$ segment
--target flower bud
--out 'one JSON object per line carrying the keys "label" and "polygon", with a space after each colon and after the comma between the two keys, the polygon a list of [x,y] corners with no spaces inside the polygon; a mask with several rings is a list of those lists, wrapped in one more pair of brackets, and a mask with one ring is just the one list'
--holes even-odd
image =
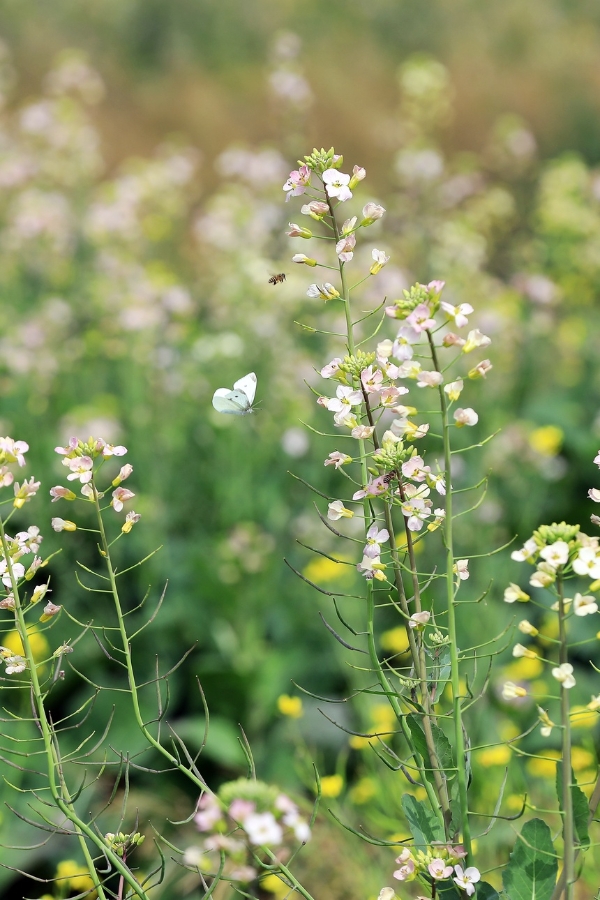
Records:
{"label": "flower bud", "polygon": [[77,525],[73,522],[69,520],[65,520],[58,517],[54,517],[51,521],[51,525],[53,529],[57,532],[68,531],[74,531],[77,529]]}
{"label": "flower bud", "polygon": [[469,379],[485,378],[487,374],[493,367],[490,360],[486,359],[487,360],[483,360],[468,372]]}
{"label": "flower bud", "polygon": [[350,180],[349,185],[350,190],[353,190],[359,182],[363,180],[366,176],[366,171],[363,167],[355,166],[353,168],[353,173]]}
{"label": "flower bud", "polygon": [[366,227],[370,225],[375,221],[381,218],[386,212],[385,208],[373,202],[368,202],[363,208],[362,212],[363,218],[360,224],[362,227]]}
{"label": "flower bud", "polygon": [[288,223],[290,230],[286,232],[286,235],[290,237],[300,237],[306,239],[312,238],[312,232],[308,229],[302,226],[298,225],[294,223]]}
{"label": "flower bud", "polygon": [[56,605],[51,602],[48,602],[45,607],[42,615],[39,620],[42,623],[47,621],[59,613],[61,609],[61,605]]}
{"label": "flower bud", "polygon": [[314,267],[318,265],[317,261],[313,259],[308,257],[304,254],[295,254],[292,258],[292,262],[299,264],[304,264],[309,266]]}

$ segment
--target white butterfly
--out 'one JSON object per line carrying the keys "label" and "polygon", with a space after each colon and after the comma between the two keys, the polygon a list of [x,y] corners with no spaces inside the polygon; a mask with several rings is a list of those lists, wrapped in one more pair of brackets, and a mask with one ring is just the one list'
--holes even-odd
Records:
{"label": "white butterfly", "polygon": [[220,388],[215,391],[212,402],[213,407],[219,412],[226,414],[239,415],[246,415],[252,413],[254,410],[252,405],[254,400],[257,382],[257,378],[256,373],[252,372],[235,382],[232,390],[225,388]]}

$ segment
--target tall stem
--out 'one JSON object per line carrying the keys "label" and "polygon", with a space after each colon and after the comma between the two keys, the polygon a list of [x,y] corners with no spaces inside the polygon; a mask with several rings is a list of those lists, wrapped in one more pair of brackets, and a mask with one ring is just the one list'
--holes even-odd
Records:
{"label": "tall stem", "polygon": [[14,573],[3,521],[0,516],[0,540],[11,581],[11,585],[15,606],[15,615],[17,630],[20,636],[31,682],[31,689],[36,716],[41,733],[47,761],[47,769],[50,793],[57,807],[73,825],[91,879],[100,900],[106,900],[106,895],[97,875],[93,859],[86,841],[86,836],[107,857],[115,868],[133,889],[141,900],[148,900],[147,895],[117,855],[107,847],[103,839],[78,816],[60,771],[60,763],[53,739],[53,732],[46,713],[44,697],[39,681],[35,659],[32,650],[20,598],[17,578]]}
{"label": "tall stem", "polygon": [[[460,691],[460,675],[458,653],[455,605],[452,490],[451,483],[451,453],[450,428],[446,396],[441,384],[439,392],[443,434],[444,464],[446,488],[444,529],[446,552],[446,589],[449,644],[451,659],[451,678],[453,701],[453,717],[457,770],[457,777],[463,841],[468,860],[472,854],[472,848],[468,810],[466,764],[466,750],[463,727]],[[427,331],[434,370],[440,371],[435,344],[431,333]]]}
{"label": "tall stem", "polygon": [[[575,849],[573,808],[571,786],[572,761],[571,756],[571,738],[569,690],[561,683],[560,696],[562,738],[562,789],[564,860],[565,886],[564,900],[572,900],[575,880]],[[560,648],[559,653],[559,662],[561,666],[568,662],[568,648],[565,616],[564,593],[562,574],[557,576],[559,631]]]}
{"label": "tall stem", "polygon": [[206,784],[191,769],[185,766],[171,753],[151,734],[143,720],[140,707],[138,690],[132,663],[131,650],[125,624],[114,570],[112,564],[109,547],[106,535],[94,479],[91,480],[94,492],[94,500],[97,516],[98,527],[101,539],[101,547],[106,565],[117,617],[123,652],[125,656],[129,688],[131,695],[135,719],[139,727],[149,744],[165,757],[174,767],[184,774],[201,790],[206,790]]}

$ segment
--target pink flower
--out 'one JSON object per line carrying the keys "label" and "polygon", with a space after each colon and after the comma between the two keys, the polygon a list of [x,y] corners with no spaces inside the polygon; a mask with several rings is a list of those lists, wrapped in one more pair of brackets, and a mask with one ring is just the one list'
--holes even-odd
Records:
{"label": "pink flower", "polygon": [[29,449],[29,445],[23,441],[15,441],[9,437],[0,437],[0,463],[12,463],[16,462],[21,466],[25,466],[25,460],[24,455]]}
{"label": "pink flower", "polygon": [[446,861],[440,858],[437,858],[432,860],[428,866],[428,870],[433,879],[445,879],[450,877],[453,872],[453,866],[446,866]]}
{"label": "pink flower", "polygon": [[447,314],[449,318],[454,320],[455,326],[461,328],[468,324],[468,316],[474,311],[472,306],[467,303],[463,303],[458,306],[454,306],[446,302],[442,301],[440,305],[443,310]]}
{"label": "pink flower", "polygon": [[131,491],[122,487],[118,487],[113,491],[111,504],[116,512],[120,512],[123,508],[123,504],[134,497],[136,495]]}
{"label": "pink flower", "polygon": [[374,393],[380,390],[382,386],[383,377],[383,373],[377,369],[373,372],[373,366],[371,365],[361,371],[361,381],[365,391],[368,393]]}
{"label": "pink flower", "polygon": [[428,623],[431,616],[430,611],[423,611],[412,614],[408,622],[409,628],[422,628]]}
{"label": "pink flower", "polygon": [[126,518],[121,530],[124,533],[129,533],[132,529],[134,524],[136,524],[141,519],[141,514],[135,513],[135,511],[131,511],[127,513]]}
{"label": "pink flower", "polygon": [[364,552],[364,556],[372,558],[380,557],[381,545],[389,540],[389,532],[385,529],[379,529],[376,523],[373,523],[367,531],[367,543]]}
{"label": "pink flower", "polygon": [[299,170],[295,170],[291,171],[287,181],[283,186],[283,190],[287,192],[286,201],[293,196],[297,196],[303,194],[310,182],[311,172],[307,165],[302,165]]}
{"label": "pink flower", "polygon": [[385,388],[381,391],[380,398],[381,405],[385,407],[393,407],[398,397],[408,393],[409,389],[403,386],[397,387],[392,385]]}
{"label": "pink flower", "polygon": [[49,492],[52,498],[52,502],[56,502],[58,499],[75,500],[77,495],[71,490],[67,488],[60,486],[54,486]]}
{"label": "pink flower", "polygon": [[375,275],[389,262],[390,256],[385,254],[384,250],[372,249],[372,258],[374,261],[370,268],[370,274]]}
{"label": "pink flower", "polygon": [[118,457],[126,454],[128,449],[121,445],[116,445],[116,446],[100,441],[99,444],[102,445],[98,447],[99,453],[101,449],[103,458],[108,458],[114,455]]}
{"label": "pink flower", "polygon": [[363,208],[362,212],[363,218],[361,225],[365,227],[371,224],[376,220],[382,218],[386,211],[383,207],[376,203],[372,202],[368,202]]}
{"label": "pink flower", "polygon": [[419,387],[423,387],[427,386],[432,387],[436,387],[443,383],[443,377],[442,373],[435,371],[421,371],[418,376],[417,385]]}
{"label": "pink flower", "polygon": [[322,179],[326,187],[327,194],[331,198],[337,198],[340,202],[344,202],[352,197],[352,192],[349,187],[350,176],[333,168],[323,171]]}
{"label": "pink flower", "polygon": [[466,344],[466,340],[451,332],[445,335],[442,342],[445,347],[456,346],[463,348]]}
{"label": "pink flower", "polygon": [[304,215],[309,215],[316,220],[320,221],[323,217],[329,213],[329,207],[327,203],[314,200],[309,203],[302,206],[301,211]]}
{"label": "pink flower", "polygon": [[418,482],[422,482],[425,481],[427,473],[430,471],[429,467],[425,467],[424,461],[420,455],[413,456],[402,465],[402,473],[405,478]]}
{"label": "pink flower", "polygon": [[385,476],[380,476],[369,481],[365,488],[354,493],[352,499],[357,500],[362,499],[367,496],[375,496],[386,492],[389,487],[385,479]]}
{"label": "pink flower", "polygon": [[419,333],[430,329],[436,325],[435,321],[431,316],[430,310],[427,304],[422,303],[415,308],[406,319],[407,324],[411,326]]}
{"label": "pink flower", "polygon": [[123,481],[129,477],[133,471],[133,467],[131,464],[127,464],[121,468],[119,473],[112,482],[112,486],[116,487]]}
{"label": "pink flower", "polygon": [[86,484],[91,480],[92,476],[93,460],[88,456],[75,456],[77,457],[63,459],[63,464],[71,470],[71,474],[67,475],[67,480],[73,481],[79,479],[82,484]]}
{"label": "pink flower", "polygon": [[237,798],[232,801],[228,811],[231,818],[238,822],[243,823],[248,816],[255,812],[256,808],[255,803],[243,799]]}
{"label": "pink flower", "polygon": [[204,793],[199,800],[197,808],[198,812],[194,815],[194,820],[199,831],[210,831],[215,824],[222,818],[221,808],[215,796],[209,793]]}
{"label": "pink flower", "polygon": [[22,508],[24,504],[30,500],[37,492],[40,486],[41,482],[36,482],[32,476],[29,480],[24,480],[23,485],[19,487],[19,483],[15,482],[14,487],[14,492],[15,498],[13,502],[13,506],[18,509]]}
{"label": "pink flower", "polygon": [[411,853],[408,849],[404,849],[398,858],[395,859],[396,863],[400,864],[400,868],[393,873],[393,877],[400,881],[410,880],[415,871],[415,863]]}
{"label": "pink flower", "polygon": [[597,455],[594,459],[593,462],[600,467],[600,450]]}
{"label": "pink flower", "polygon": [[487,374],[493,367],[489,359],[485,359],[479,363],[468,372],[468,376],[470,379],[485,378]]}
{"label": "pink flower", "polygon": [[470,426],[474,426],[478,421],[478,414],[471,408],[458,408],[454,413],[454,417],[457,427]]}
{"label": "pink flower", "polygon": [[356,439],[367,439],[371,437],[374,431],[374,426],[370,426],[358,425],[351,430],[351,436]]}
{"label": "pink flower", "polygon": [[356,244],[356,237],[354,233],[352,233],[339,240],[336,244],[336,252],[340,261],[343,262],[348,262],[352,260],[353,256],[353,251]]}
{"label": "pink flower", "polygon": [[320,373],[322,377],[326,378],[330,378],[338,372],[342,361],[342,359],[336,356],[332,361],[322,368]]}
{"label": "pink flower", "polygon": [[457,574],[460,580],[467,580],[469,577],[469,560],[465,559],[461,559],[456,562],[454,568],[455,574]]}
{"label": "pink flower", "polygon": [[342,453],[338,451],[333,451],[335,452],[330,453],[328,459],[325,460],[324,465],[327,466],[334,465],[337,470],[341,466],[352,462],[352,457],[346,454]]}
{"label": "pink flower", "polygon": [[353,172],[352,176],[350,180],[349,187],[352,189],[361,181],[366,177],[366,170],[362,167],[356,166],[356,164],[353,168]]}
{"label": "pink flower", "polygon": [[79,439],[76,437],[71,437],[66,447],[56,447],[55,450],[56,453],[62,455],[68,455],[72,453],[77,450],[79,443]]}

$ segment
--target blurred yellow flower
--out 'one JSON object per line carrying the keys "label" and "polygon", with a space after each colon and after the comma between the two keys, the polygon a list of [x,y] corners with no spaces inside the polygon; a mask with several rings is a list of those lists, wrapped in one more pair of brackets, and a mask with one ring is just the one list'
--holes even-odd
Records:
{"label": "blurred yellow flower", "polygon": [[535,428],[529,435],[528,440],[532,449],[541,455],[549,457],[554,457],[559,453],[564,439],[564,432],[560,427],[552,425]]}
{"label": "blurred yellow flower", "polygon": [[366,803],[376,795],[377,791],[377,787],[375,781],[369,777],[362,777],[350,791],[350,797],[353,803],[358,804],[362,804]]}
{"label": "blurred yellow flower", "polygon": [[503,673],[503,677],[515,681],[528,680],[537,678],[542,673],[544,666],[541,660],[537,659],[531,659],[523,657],[516,660],[506,666]]}
{"label": "blurred yellow flower", "polygon": [[500,738],[504,741],[508,741],[516,737],[520,734],[520,730],[521,731],[515,723],[509,720],[508,720],[503,723],[499,729],[499,734]]}
{"label": "blurred yellow flower", "polygon": [[321,778],[321,788],[322,796],[334,798],[339,796],[343,790],[344,782],[341,775],[335,774],[337,775],[325,776]]}
{"label": "blurred yellow flower", "polygon": [[378,703],[371,708],[370,713],[372,721],[376,731],[381,732],[387,732],[394,731],[397,725],[397,720],[394,711],[388,703]]}
{"label": "blurred yellow flower", "polygon": [[[38,661],[51,655],[49,645],[44,635],[37,630],[35,626],[28,630],[29,640],[35,661]],[[24,650],[21,638],[16,630],[12,630],[3,637],[0,643],[15,654],[20,655],[24,655]]]}
{"label": "blurred yellow flower", "polygon": [[336,562],[328,558],[319,556],[311,560],[303,570],[303,575],[311,581],[318,583],[323,581],[328,582],[352,582],[354,575],[354,569],[341,562]]}
{"label": "blurred yellow flower", "polygon": [[[94,886],[94,881],[90,876],[87,868],[79,864],[73,860],[64,860],[58,864],[56,874],[56,879],[67,880],[70,889],[80,892],[92,890]],[[96,897],[96,892],[94,892],[89,897]]]}
{"label": "blurred yellow flower", "polygon": [[407,651],[409,647],[409,640],[405,626],[399,626],[382,633],[380,639],[380,645],[383,650],[395,653],[403,653]]}
{"label": "blurred yellow flower", "polygon": [[260,887],[268,892],[273,894],[277,897],[291,896],[293,892],[278,875],[270,874],[260,880]]}
{"label": "blurred yellow flower", "polygon": [[370,739],[359,735],[352,735],[349,740],[349,744],[352,749],[360,750],[370,746]]}
{"label": "blurred yellow flower", "polygon": [[498,746],[486,748],[477,752],[476,758],[479,765],[485,768],[498,765],[506,765],[511,758],[511,749],[507,746],[503,744]]}
{"label": "blurred yellow flower", "polygon": [[559,751],[550,749],[545,752],[546,757],[550,757],[553,759],[543,758],[532,758],[527,761],[526,766],[528,772],[532,775],[545,778],[550,778],[554,777],[556,769],[556,761],[562,757]]}
{"label": "blurred yellow flower", "polygon": [[299,718],[303,716],[303,705],[301,697],[292,697],[282,693],[277,700],[277,706],[280,713],[285,716],[292,718]]}
{"label": "blurred yellow flower", "polygon": [[579,772],[585,769],[593,767],[596,763],[596,759],[594,754],[580,747],[573,747],[571,752],[573,769],[575,772]]}
{"label": "blurred yellow flower", "polygon": [[583,706],[572,706],[570,714],[571,728],[593,728],[598,722],[598,713]]}
{"label": "blurred yellow flower", "polygon": [[516,794],[509,794],[506,799],[506,805],[509,810],[514,811],[518,811],[522,809],[523,805],[523,796]]}

